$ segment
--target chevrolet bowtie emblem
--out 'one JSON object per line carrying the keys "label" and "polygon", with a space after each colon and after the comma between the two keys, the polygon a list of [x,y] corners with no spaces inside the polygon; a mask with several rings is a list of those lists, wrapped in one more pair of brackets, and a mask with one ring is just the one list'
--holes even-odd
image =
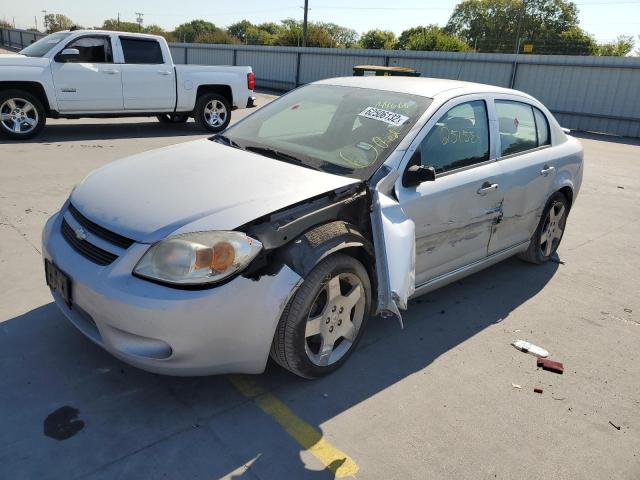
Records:
{"label": "chevrolet bowtie emblem", "polygon": [[74,229],[74,233],[77,239],[80,240],[85,240],[87,237],[87,231],[80,227],[76,229]]}

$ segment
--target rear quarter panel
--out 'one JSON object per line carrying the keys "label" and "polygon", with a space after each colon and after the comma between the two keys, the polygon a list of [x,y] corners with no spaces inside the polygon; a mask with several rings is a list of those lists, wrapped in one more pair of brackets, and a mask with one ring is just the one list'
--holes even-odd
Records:
{"label": "rear quarter panel", "polygon": [[242,108],[246,108],[247,102],[253,93],[247,86],[247,74],[251,71],[251,67],[215,66],[176,65],[178,101],[177,108],[178,111],[185,111],[192,110],[195,106],[198,87],[205,85],[226,85],[231,88],[233,100],[233,107]]}

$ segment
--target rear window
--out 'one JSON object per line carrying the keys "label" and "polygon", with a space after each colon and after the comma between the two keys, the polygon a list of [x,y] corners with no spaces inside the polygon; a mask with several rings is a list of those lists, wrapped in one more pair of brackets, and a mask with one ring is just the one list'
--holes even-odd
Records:
{"label": "rear window", "polygon": [[125,63],[130,64],[160,64],[164,63],[162,52],[160,45],[157,41],[153,40],[126,38],[120,37]]}
{"label": "rear window", "polygon": [[498,117],[501,149],[501,156],[509,155],[536,148],[538,146],[537,137],[536,123],[534,119],[533,107],[527,104],[514,101],[496,100],[496,112]]}

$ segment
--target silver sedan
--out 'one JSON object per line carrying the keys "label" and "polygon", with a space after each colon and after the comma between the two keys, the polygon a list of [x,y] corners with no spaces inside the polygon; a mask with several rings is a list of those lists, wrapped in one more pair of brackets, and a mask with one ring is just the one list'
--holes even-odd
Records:
{"label": "silver sedan", "polygon": [[177,375],[263,372],[269,355],[283,367],[302,377],[321,377],[340,367],[354,350],[371,315],[400,320],[408,300],[516,254],[531,263],[546,263],[558,248],[582,179],[582,149],[540,102],[522,92],[477,84],[428,78],[356,77],[323,80],[290,92],[216,136],[138,155],[106,166],[92,173],[73,191],[68,201],[47,223],[42,237],[47,281],[59,308],[85,335],[123,361],[154,372]]}

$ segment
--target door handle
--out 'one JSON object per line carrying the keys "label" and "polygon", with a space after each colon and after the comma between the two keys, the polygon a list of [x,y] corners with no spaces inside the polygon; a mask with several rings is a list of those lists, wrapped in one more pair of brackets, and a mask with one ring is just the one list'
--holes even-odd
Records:
{"label": "door handle", "polygon": [[113,75],[119,73],[119,70],[115,69],[105,69],[101,71],[106,74]]}
{"label": "door handle", "polygon": [[497,183],[492,184],[488,182],[484,182],[482,186],[477,191],[478,194],[482,196],[486,195],[490,192],[498,190],[499,186]]}
{"label": "door handle", "polygon": [[161,75],[171,75],[172,72],[167,70],[159,70],[157,73]]}
{"label": "door handle", "polygon": [[540,170],[540,174],[543,176],[546,176],[551,173],[555,170],[555,167],[551,166],[545,165],[541,171]]}

